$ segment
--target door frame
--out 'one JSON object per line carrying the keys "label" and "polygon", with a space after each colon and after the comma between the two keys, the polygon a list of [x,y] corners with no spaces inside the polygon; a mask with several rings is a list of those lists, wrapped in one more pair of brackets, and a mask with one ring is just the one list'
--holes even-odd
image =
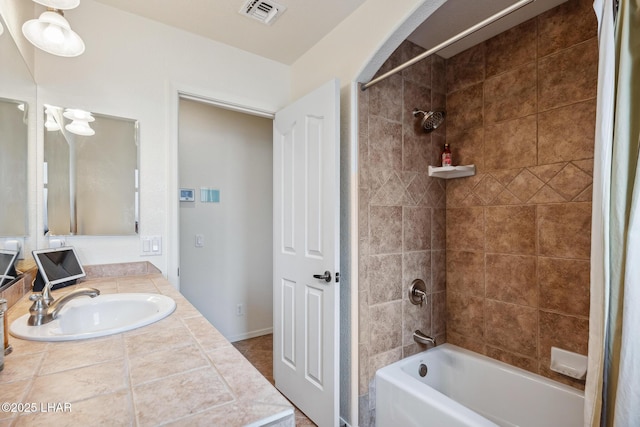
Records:
{"label": "door frame", "polygon": [[178,273],[180,262],[179,254],[180,250],[179,243],[180,226],[178,193],[179,189],[179,164],[178,159],[179,137],[179,99],[186,99],[234,111],[266,118],[274,119],[276,110],[268,110],[256,105],[246,104],[241,101],[232,99],[228,96],[187,85],[169,84],[167,90],[167,97],[170,101],[166,129],[169,140],[167,151],[167,194],[166,209],[168,218],[165,233],[167,240],[164,245],[166,249],[167,263],[167,269],[166,276],[168,280],[176,289],[180,291],[180,279]]}

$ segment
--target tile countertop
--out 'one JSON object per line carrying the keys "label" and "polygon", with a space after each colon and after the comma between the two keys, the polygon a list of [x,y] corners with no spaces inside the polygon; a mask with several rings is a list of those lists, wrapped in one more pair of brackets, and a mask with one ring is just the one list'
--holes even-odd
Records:
{"label": "tile countertop", "polygon": [[[125,425],[148,426],[162,425],[215,426],[294,426],[294,414],[292,406],[192,305],[159,274],[90,279],[75,286],[97,287],[104,294],[123,292],[161,293],[174,299],[178,306],[172,315],[154,324],[124,333],[89,340],[54,343],[27,341],[10,336],[13,352],[5,358],[5,368],[0,374],[0,426],[65,425]],[[31,303],[26,295],[8,311],[9,322],[27,312]],[[75,287],[68,287],[52,293],[56,299]],[[15,404],[8,411],[4,402]],[[37,413],[27,413],[35,407]]]}

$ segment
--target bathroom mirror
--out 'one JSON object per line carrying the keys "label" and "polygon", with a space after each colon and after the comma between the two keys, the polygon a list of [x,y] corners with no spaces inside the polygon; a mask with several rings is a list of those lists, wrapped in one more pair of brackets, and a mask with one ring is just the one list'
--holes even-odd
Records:
{"label": "bathroom mirror", "polygon": [[138,188],[138,124],[136,120],[91,113],[81,110],[45,105],[44,156],[44,235],[128,235],[137,234],[139,225]]}
{"label": "bathroom mirror", "polygon": [[28,178],[29,104],[35,103],[36,93],[36,86],[31,74],[11,36],[4,20],[0,16],[0,25],[4,30],[0,36],[0,95],[0,237],[16,237],[29,235],[28,226],[28,203],[29,199]]}

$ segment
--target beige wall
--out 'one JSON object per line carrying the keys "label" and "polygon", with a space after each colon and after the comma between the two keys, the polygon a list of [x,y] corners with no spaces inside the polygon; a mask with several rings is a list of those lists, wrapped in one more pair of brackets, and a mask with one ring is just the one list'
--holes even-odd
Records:
{"label": "beige wall", "polygon": [[588,329],[590,232],[594,129],[598,53],[596,35],[597,27],[590,0],[570,0],[564,4],[447,60],[447,141],[451,144],[455,164],[476,164],[477,176],[450,181],[447,185],[447,341],[583,389],[584,383],[549,371],[550,347],[555,346],[583,354],[587,353]]}
{"label": "beige wall", "polygon": [[[376,369],[425,349],[413,341],[412,333],[417,329],[441,342],[445,342],[445,182],[428,176],[427,166],[435,163],[444,142],[444,130],[426,133],[412,114],[414,108],[426,110],[443,108],[445,103],[444,59],[434,56],[398,74],[360,94],[359,187],[359,396],[360,427],[373,425],[374,399],[369,399]],[[381,72],[394,67],[424,50],[405,41],[383,65]],[[427,286],[428,299],[422,307],[409,303],[408,290],[413,279],[422,279]]]}

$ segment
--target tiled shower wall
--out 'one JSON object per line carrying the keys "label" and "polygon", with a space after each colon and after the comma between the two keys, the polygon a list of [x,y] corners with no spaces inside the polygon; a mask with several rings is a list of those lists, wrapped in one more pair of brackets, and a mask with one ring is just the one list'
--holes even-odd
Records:
{"label": "tiled shower wall", "polygon": [[[381,367],[422,350],[412,339],[412,333],[417,329],[436,338],[439,343],[445,341],[445,184],[442,180],[428,177],[428,165],[435,164],[444,143],[445,132],[443,127],[432,133],[425,133],[420,126],[420,120],[411,114],[415,107],[424,110],[444,108],[446,100],[444,59],[434,56],[361,93],[359,103],[359,168],[359,235],[360,239],[359,276],[359,366],[360,427],[372,426],[375,400],[373,382],[375,371]],[[424,50],[406,41],[394,52],[381,69],[382,73],[419,54]],[[422,279],[427,287],[427,302],[422,306],[412,305],[408,299],[408,289],[413,279]]]}
{"label": "tiled shower wall", "polygon": [[[374,425],[375,387],[371,386],[376,369],[420,350],[410,337],[415,328],[437,337],[439,343],[447,341],[581,388],[584,384],[548,371],[551,345],[586,354],[588,334],[590,225],[597,62],[596,24],[591,0],[572,0],[445,61],[434,55],[360,94],[359,107],[359,240],[359,363],[360,427]],[[427,177],[427,165],[437,165],[445,138],[452,146],[455,164],[476,164],[478,174],[472,177],[446,181]],[[446,125],[426,135],[411,113],[414,108],[435,109],[447,105]],[[415,277],[426,281],[429,295],[426,307],[411,306],[407,299],[408,286]],[[382,67],[380,74],[419,54],[423,49],[405,41]]]}
{"label": "tiled shower wall", "polygon": [[451,144],[455,164],[475,164],[478,172],[476,176],[448,182],[446,220],[447,341],[583,389],[584,383],[549,371],[551,345],[586,355],[588,338],[590,231],[593,155],[598,55],[597,46],[597,27],[591,0],[570,0],[562,5],[447,60],[447,141]]}

